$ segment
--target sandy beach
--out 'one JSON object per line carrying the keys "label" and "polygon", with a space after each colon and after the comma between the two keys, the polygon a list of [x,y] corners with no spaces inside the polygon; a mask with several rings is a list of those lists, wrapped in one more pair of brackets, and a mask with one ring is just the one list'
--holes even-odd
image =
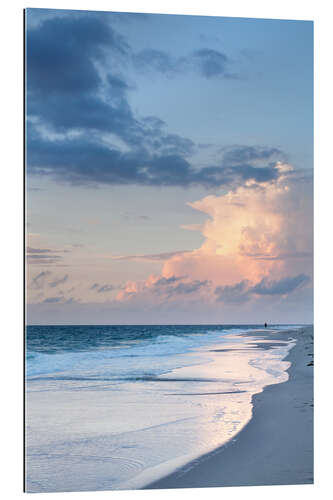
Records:
{"label": "sandy beach", "polygon": [[265,387],[264,391],[253,396],[253,417],[243,430],[233,439],[225,445],[146,487],[146,489],[196,488],[203,487],[308,484],[313,484],[313,327],[308,326],[297,331],[289,330],[275,333],[259,334],[267,339],[282,340],[292,337],[297,339],[295,346],[290,350],[286,359],[292,364],[288,370],[289,378],[286,382]]}

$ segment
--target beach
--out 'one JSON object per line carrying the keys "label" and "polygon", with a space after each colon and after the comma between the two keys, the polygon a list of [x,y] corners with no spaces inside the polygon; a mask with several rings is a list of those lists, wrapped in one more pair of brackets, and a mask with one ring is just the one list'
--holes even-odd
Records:
{"label": "beach", "polygon": [[[284,484],[311,481],[312,440],[312,366],[307,366],[312,361],[311,329],[276,325],[266,329],[253,325],[165,325],[161,326],[116,326],[32,327],[28,330],[27,373],[26,453],[27,463],[27,491],[31,492],[219,486],[230,484]],[[290,441],[289,435],[299,436],[295,452],[295,441]],[[289,469],[289,475],[281,475],[280,468]],[[277,452],[270,434],[276,440]],[[292,461],[294,469],[287,464]]]}
{"label": "beach", "polygon": [[[267,332],[265,338],[283,341],[291,335],[295,338],[296,342],[285,359],[291,363],[288,369],[289,379],[285,382],[268,386],[260,393],[253,396],[253,414],[251,419],[238,435],[223,446],[191,463],[171,474],[147,486],[148,489],[175,488],[191,488],[229,486],[313,484],[313,327],[308,326],[298,330]],[[257,336],[255,332],[245,334]]]}

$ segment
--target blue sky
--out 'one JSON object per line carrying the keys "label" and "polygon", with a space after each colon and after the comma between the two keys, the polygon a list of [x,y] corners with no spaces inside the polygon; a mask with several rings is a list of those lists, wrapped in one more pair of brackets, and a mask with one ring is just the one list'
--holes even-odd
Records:
{"label": "blue sky", "polygon": [[28,319],[31,323],[56,322],[118,322],[190,322],[196,308],[195,322],[259,322],[264,306],[275,321],[311,321],[312,312],[313,33],[313,22],[139,14],[105,13],[28,9],[26,34],[27,64],[27,145]]}

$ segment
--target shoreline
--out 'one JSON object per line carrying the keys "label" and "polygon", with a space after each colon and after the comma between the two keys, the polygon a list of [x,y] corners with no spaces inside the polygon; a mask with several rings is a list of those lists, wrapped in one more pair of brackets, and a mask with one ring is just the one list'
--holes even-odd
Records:
{"label": "shoreline", "polygon": [[262,336],[266,339],[283,340],[292,336],[297,340],[284,360],[292,363],[287,370],[289,378],[286,382],[266,386],[262,392],[254,395],[252,399],[253,410],[251,420],[231,441],[168,475],[143,487],[143,489],[203,488],[208,487],[237,486],[313,484],[313,326],[306,326],[298,330],[260,331],[243,334],[255,337]]}

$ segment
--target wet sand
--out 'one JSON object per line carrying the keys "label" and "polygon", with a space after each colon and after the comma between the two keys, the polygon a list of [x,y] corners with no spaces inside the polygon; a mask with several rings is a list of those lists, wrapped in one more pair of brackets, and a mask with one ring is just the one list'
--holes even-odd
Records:
{"label": "wet sand", "polygon": [[275,333],[262,331],[252,333],[255,338],[259,335],[268,340],[282,341],[292,337],[298,340],[285,359],[291,363],[288,382],[265,387],[263,392],[253,397],[253,417],[243,430],[232,440],[225,445],[165,477],[147,486],[146,489],[196,488],[203,487],[302,484],[313,484],[313,327],[305,327],[297,331],[289,330]]}

